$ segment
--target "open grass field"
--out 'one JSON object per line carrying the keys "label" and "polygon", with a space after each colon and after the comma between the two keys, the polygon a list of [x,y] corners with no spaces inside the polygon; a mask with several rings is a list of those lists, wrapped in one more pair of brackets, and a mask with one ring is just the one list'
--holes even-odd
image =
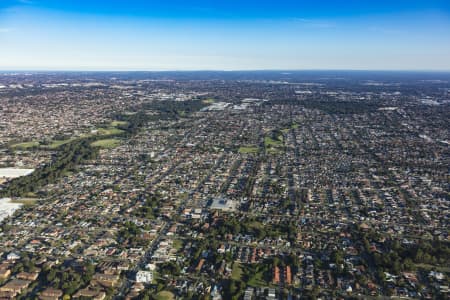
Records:
{"label": "open grass field", "polygon": [[292,123],[290,126],[290,127],[282,129],[281,131],[285,134],[289,132],[292,129],[296,129],[300,126],[296,123]]}
{"label": "open grass field", "polygon": [[112,127],[110,128],[99,128],[98,131],[98,135],[105,135],[103,136],[112,135],[116,135],[124,133],[124,131],[120,129]]}
{"label": "open grass field", "polygon": [[27,142],[15,144],[11,145],[11,148],[14,149],[21,150],[25,150],[30,148],[37,147],[40,145],[38,141],[30,141],[32,142]]}
{"label": "open grass field", "polygon": [[279,154],[283,152],[284,148],[284,138],[282,133],[283,132],[279,130],[277,134],[277,132],[272,132],[271,134],[267,134],[264,138],[264,144],[266,152],[266,153],[273,154]]}
{"label": "open grass field", "polygon": [[258,151],[258,147],[252,146],[243,146],[239,148],[239,153],[246,154],[257,153]]}
{"label": "open grass field", "polygon": [[281,148],[268,148],[266,151],[266,153],[271,154],[279,154],[283,153],[283,149]]}
{"label": "open grass field", "polygon": [[258,267],[254,265],[244,264],[238,263],[240,262],[234,261],[232,268],[232,272],[231,279],[238,281],[248,280],[247,285],[255,287],[259,287],[270,286],[271,282],[266,278],[270,272],[270,266]]}
{"label": "open grass field", "polygon": [[268,147],[282,147],[283,145],[283,138],[275,140],[270,137],[266,136],[264,139],[265,146]]}
{"label": "open grass field", "polygon": [[173,246],[177,251],[181,249],[183,246],[183,242],[181,240],[177,239],[176,238],[173,242]]}
{"label": "open grass field", "polygon": [[124,126],[128,124],[128,122],[124,121],[113,121],[111,124],[112,127]]}
{"label": "open grass field", "polygon": [[116,139],[102,139],[104,140],[99,140],[92,143],[91,145],[94,147],[98,147],[106,149],[109,149],[117,147],[120,143],[120,140]]}
{"label": "open grass field", "polygon": [[232,279],[237,281],[241,281],[242,279],[243,272],[242,267],[240,263],[235,261],[233,264],[232,271],[231,279],[232,277]]}
{"label": "open grass field", "polygon": [[263,275],[263,271],[260,271],[256,273],[255,272],[254,276],[250,277],[248,284],[249,286],[258,287],[263,287],[268,285],[269,283],[263,279],[264,273]]}
{"label": "open grass field", "polygon": [[[92,133],[83,135],[81,138],[83,138],[100,135],[101,136],[119,135],[123,133],[124,133],[124,131],[115,127],[128,124],[126,123],[128,122],[120,121],[114,121],[111,123],[111,127],[105,128],[99,128],[97,133],[93,134]],[[69,138],[71,139],[61,140],[56,140],[52,141],[49,145],[45,145],[41,147],[43,148],[50,149],[56,149],[63,145],[74,141],[78,139],[79,138]]]}
{"label": "open grass field", "polygon": [[258,287],[271,286],[272,268],[271,264],[266,264],[261,266],[255,265],[246,265],[245,273],[248,278],[248,284],[249,286]]}
{"label": "open grass field", "polygon": [[43,146],[43,148],[54,149],[56,149],[63,145],[71,142],[77,139],[75,138],[70,138],[72,139],[60,140],[54,140],[48,145]]}
{"label": "open grass field", "polygon": [[96,129],[96,132],[87,133],[82,135],[81,134],[81,138],[86,138],[100,136],[106,136],[104,137],[115,135],[119,135],[125,132],[125,131],[122,130],[114,127],[110,127],[106,128],[100,128]]}
{"label": "open grass field", "polygon": [[21,204],[25,206],[30,206],[34,204],[35,204],[38,199],[36,198],[17,198],[19,199],[14,199],[9,202],[14,203]]}
{"label": "open grass field", "polygon": [[157,294],[156,293],[155,299],[160,300],[170,300],[175,299],[175,297],[173,293],[169,291],[162,291]]}
{"label": "open grass field", "polygon": [[211,104],[215,103],[215,100],[212,98],[208,98],[210,99],[206,99],[202,101],[204,104]]}
{"label": "open grass field", "polygon": [[278,140],[273,139],[270,137],[266,136],[264,139],[265,149],[266,147],[266,152],[269,154],[279,154],[283,151],[283,147],[284,145],[282,137]]}

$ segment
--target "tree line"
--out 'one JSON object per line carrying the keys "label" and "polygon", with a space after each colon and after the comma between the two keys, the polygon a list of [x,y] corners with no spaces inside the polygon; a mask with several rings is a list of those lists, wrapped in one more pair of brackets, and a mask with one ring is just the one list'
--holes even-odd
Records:
{"label": "tree line", "polygon": [[62,145],[61,148],[51,162],[37,169],[29,175],[13,179],[7,185],[4,189],[0,191],[0,196],[5,197],[23,197],[30,193],[36,192],[37,189],[48,184],[55,183],[57,179],[64,175],[66,172],[74,169],[76,165],[85,160],[97,158],[98,150],[90,145],[92,139],[81,139]]}

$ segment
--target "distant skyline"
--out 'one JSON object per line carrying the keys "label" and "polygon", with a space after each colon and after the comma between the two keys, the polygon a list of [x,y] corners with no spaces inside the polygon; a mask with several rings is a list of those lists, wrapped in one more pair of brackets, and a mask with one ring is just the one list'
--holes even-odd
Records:
{"label": "distant skyline", "polygon": [[316,69],[331,70],[425,70],[450,71],[450,0],[345,1],[332,1],[326,0],[315,3],[300,0],[258,1],[235,0],[221,1],[194,0],[157,1],[93,0],[89,1],[31,0],[0,0],[0,70],[96,70],[100,71],[189,70],[308,70]]}

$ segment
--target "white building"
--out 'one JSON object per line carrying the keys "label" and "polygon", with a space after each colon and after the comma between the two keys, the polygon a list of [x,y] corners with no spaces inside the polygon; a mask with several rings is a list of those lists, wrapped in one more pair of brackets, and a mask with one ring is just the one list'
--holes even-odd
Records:
{"label": "white building", "polygon": [[35,170],[33,169],[27,169],[9,168],[0,168],[0,178],[9,179],[17,178],[18,177],[25,176],[30,174]]}
{"label": "white building", "polygon": [[136,273],[136,282],[147,283],[151,283],[153,280],[153,272],[151,271],[147,271],[141,270]]}
{"label": "white building", "polygon": [[22,206],[22,204],[20,203],[13,203],[10,198],[0,198],[0,222],[9,216],[13,215],[14,212]]}
{"label": "white building", "polygon": [[9,253],[7,256],[7,260],[17,260],[21,258],[20,255],[17,254],[13,252]]}

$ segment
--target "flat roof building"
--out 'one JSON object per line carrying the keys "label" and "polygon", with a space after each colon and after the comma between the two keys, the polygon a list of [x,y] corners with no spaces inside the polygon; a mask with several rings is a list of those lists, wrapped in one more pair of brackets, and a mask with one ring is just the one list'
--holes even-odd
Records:
{"label": "flat roof building", "polygon": [[236,208],[236,202],[232,200],[224,198],[225,197],[219,197],[214,199],[210,207],[212,209],[214,209],[226,211],[234,211]]}

